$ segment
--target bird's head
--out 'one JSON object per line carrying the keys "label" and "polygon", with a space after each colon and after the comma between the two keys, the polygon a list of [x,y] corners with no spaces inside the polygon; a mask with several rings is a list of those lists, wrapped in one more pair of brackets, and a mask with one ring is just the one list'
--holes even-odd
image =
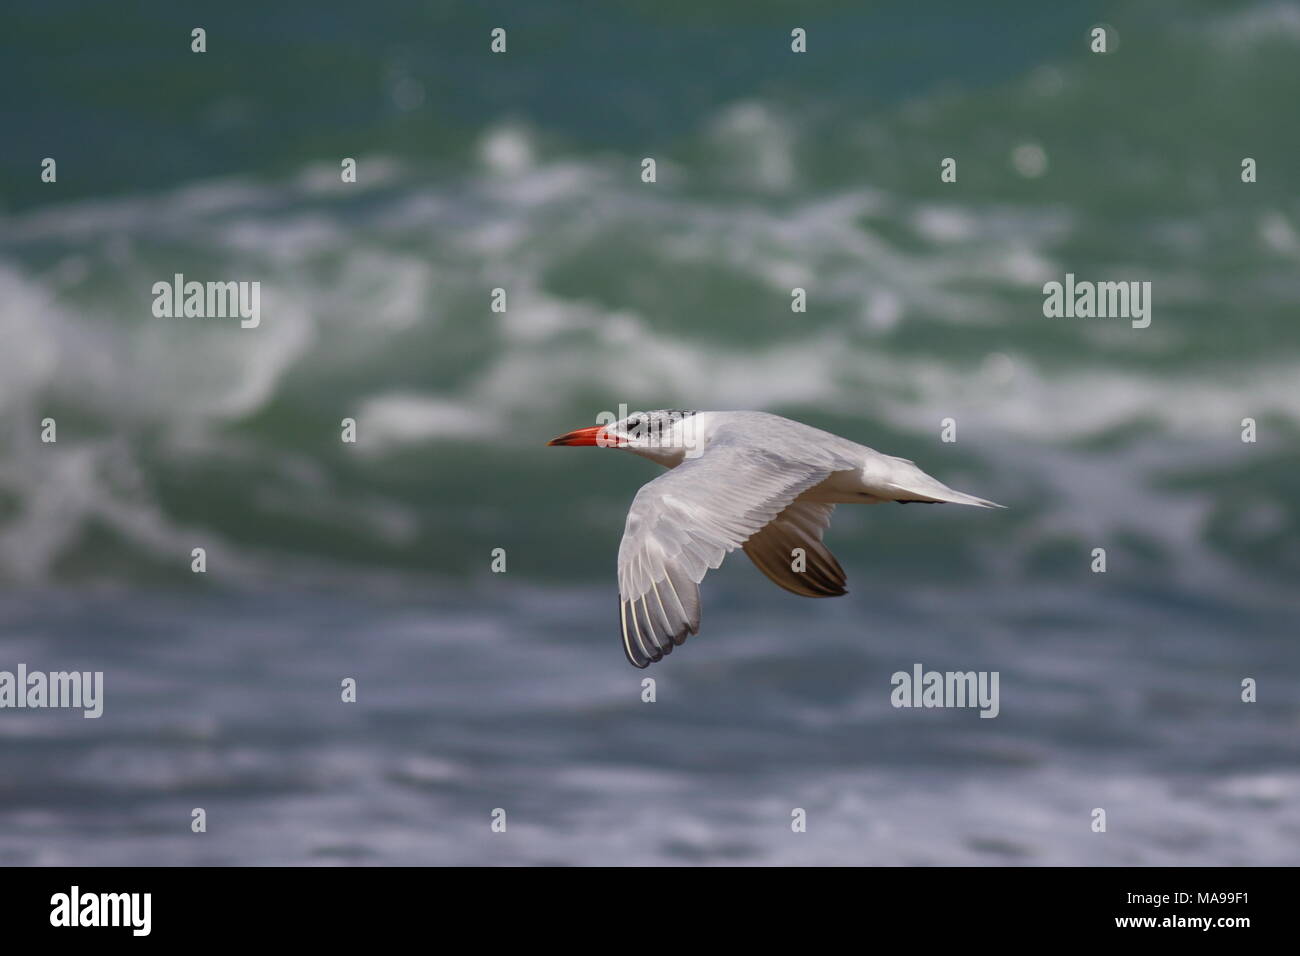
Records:
{"label": "bird's head", "polygon": [[696,432],[695,411],[671,409],[648,412],[638,412],[611,423],[576,429],[552,440],[547,444],[561,446],[588,445],[602,447],[622,448],[671,466],[679,463],[695,449],[700,448],[700,437]]}

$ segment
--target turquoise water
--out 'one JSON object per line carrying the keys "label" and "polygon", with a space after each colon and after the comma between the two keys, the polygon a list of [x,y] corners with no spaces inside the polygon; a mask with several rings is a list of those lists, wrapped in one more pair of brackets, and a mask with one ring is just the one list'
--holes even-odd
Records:
{"label": "turquoise water", "polygon": [[[955,2],[866,11],[850,4],[612,4],[230,5],[198,15],[158,3],[117,10],[88,3],[19,8],[0,41],[8,134],[0,165],[0,573],[6,594],[0,661],[90,657],[107,670],[107,717],[72,729],[60,714],[0,720],[25,770],[2,792],[0,853],[17,862],[309,861],[428,862],[1293,862],[1300,792],[1296,771],[1300,380],[1299,6],[1292,3],[1003,4],[995,14]],[[628,501],[655,466],[608,451],[544,447],[545,440],[619,407],[774,410],[912,460],[952,486],[1010,506],[995,514],[964,509],[840,508],[828,539],[849,574],[849,597],[809,603],[775,590],[740,558],[705,581],[703,633],[656,670],[663,694],[649,719],[615,634],[613,565]],[[973,723],[888,709],[888,673],[918,660],[937,667],[1003,669],[1003,717]],[[151,285],[173,277],[262,282],[262,323],[153,317]],[[1152,322],[1044,318],[1042,286],[1065,278],[1152,282]],[[165,821],[215,787],[253,815],[302,822],[196,848]],[[527,807],[529,841],[488,848],[465,834],[510,800]],[[834,821],[794,847],[762,830],[793,799],[815,804]],[[362,695],[358,723],[336,704],[337,675],[363,668],[386,703]],[[1087,811],[1109,799],[1128,808],[1115,846],[1088,842]],[[642,791],[680,808],[673,824],[643,804],[627,837],[626,800]],[[101,767],[121,763],[124,789],[100,818]],[[1088,53],[1088,27],[1112,24],[1116,50]],[[1242,677],[1269,678],[1255,706],[1237,702]],[[487,52],[492,27],[508,28],[508,54]],[[809,54],[788,52],[793,25],[808,29]],[[208,53],[188,52],[194,25],[208,29]],[[173,739],[158,728],[189,720],[201,730]],[[358,159],[358,182],[340,182],[341,158]],[[790,312],[791,288],[807,289],[808,312]],[[38,178],[44,156],[58,160],[57,184]],[[1107,574],[1089,572],[1093,548],[1107,549]],[[340,442],[341,419],[357,420],[358,443]],[[209,571],[191,574],[190,549],[202,546]],[[57,444],[39,441],[44,417],[57,419]],[[506,549],[508,573],[489,572],[493,548]],[[957,159],[957,183],[939,181],[944,157]],[[1258,161],[1258,182],[1240,181],[1245,156]],[[645,156],[657,159],[657,183],[640,181]],[[450,830],[418,823],[442,811]]]}

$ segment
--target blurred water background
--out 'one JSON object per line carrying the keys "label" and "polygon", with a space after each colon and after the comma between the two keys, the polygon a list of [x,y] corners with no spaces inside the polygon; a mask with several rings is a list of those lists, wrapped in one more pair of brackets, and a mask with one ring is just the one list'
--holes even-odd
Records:
{"label": "blurred water background", "polygon": [[[0,158],[0,668],[103,669],[106,714],[0,712],[0,863],[799,863],[1236,864],[1300,862],[1299,435],[1300,429],[1300,5],[1280,2],[969,3],[373,3],[14,3],[0,39],[6,143]],[[631,408],[770,409],[911,459],[954,487],[1008,504],[1008,510],[840,507],[828,540],[849,573],[849,596],[815,603],[776,590],[740,556],[705,581],[703,633],[651,672],[626,666],[615,630],[614,563],[627,503],[656,467],[629,455],[543,446],[624,402]],[[918,662],[935,669],[1001,671],[1001,715],[891,709],[889,675]],[[1082,279],[1152,281],[1153,322],[1043,318],[1042,285],[1070,271]],[[178,273],[189,279],[261,281],[262,323],[153,317],[151,286]],[[1087,51],[1091,26],[1108,23],[1119,45],[1105,56]],[[209,833],[188,832],[194,806],[209,810]],[[489,53],[489,30],[507,28],[508,53]],[[1239,702],[1242,678],[1259,680],[1259,703]],[[790,53],[792,27],[808,30],[808,54]],[[791,808],[809,811],[808,833],[790,833]],[[942,158],[958,159],[958,183],[939,182]],[[1108,833],[1089,832],[1092,808],[1108,809]],[[345,676],[359,680],[357,704],[338,701]],[[508,573],[490,574],[491,549],[507,549]],[[192,27],[207,29],[208,53],[190,53]],[[339,441],[343,417],[357,419],[359,443]],[[342,157],[358,159],[358,182],[340,182]],[[1108,573],[1090,573],[1092,548],[1108,550]],[[808,289],[808,313],[790,312],[794,286]],[[58,420],[57,444],[39,441],[44,416]],[[645,675],[658,678],[658,702],[640,702]],[[640,182],[644,156],[657,158],[658,183]],[[44,156],[58,160],[57,184],[38,178]],[[488,831],[495,807],[508,810],[507,834]],[[190,549],[202,546],[209,571],[190,573]],[[508,312],[489,310],[492,288],[507,289]],[[1245,156],[1258,161],[1258,183],[1240,182]],[[1244,417],[1258,421],[1259,442],[1240,441]],[[958,421],[957,443],[938,440],[946,417]]]}

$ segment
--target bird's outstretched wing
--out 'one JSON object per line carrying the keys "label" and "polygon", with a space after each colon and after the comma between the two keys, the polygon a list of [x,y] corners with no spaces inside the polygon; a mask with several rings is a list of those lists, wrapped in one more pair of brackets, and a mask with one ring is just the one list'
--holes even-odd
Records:
{"label": "bird's outstretched wing", "polygon": [[[738,548],[787,510],[796,497],[837,471],[854,465],[836,451],[816,451],[809,460],[794,460],[781,455],[756,436],[738,437],[717,436],[700,457],[692,458],[643,486],[632,502],[619,552],[620,625],[625,653],[632,664],[642,668],[658,660],[698,630],[700,618],[699,584],[709,569],[719,567],[726,553]],[[797,510],[782,527],[802,526],[812,517]],[[771,539],[783,547],[786,529]],[[832,580],[838,565],[830,558]],[[765,558],[770,549],[759,546]]]}

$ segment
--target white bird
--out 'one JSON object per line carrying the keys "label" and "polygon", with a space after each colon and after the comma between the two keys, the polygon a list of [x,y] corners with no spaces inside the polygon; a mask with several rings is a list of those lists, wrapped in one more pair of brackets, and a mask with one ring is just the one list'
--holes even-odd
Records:
{"label": "white bird", "polygon": [[662,410],[632,415],[612,424],[581,428],[551,440],[548,444],[622,448],[666,466],[670,470],[641,487],[630,506],[618,558],[621,634],[627,659],[639,669],[658,661],[700,628],[699,584],[709,569],[719,567],[727,553],[741,546],[756,566],[776,584],[803,597],[828,597],[846,594],[844,571],[821,539],[837,503],[921,502],[996,507],[1002,506],[949,488],[906,459],[890,456],[825,431],[769,413],[739,411],[713,412]]}

